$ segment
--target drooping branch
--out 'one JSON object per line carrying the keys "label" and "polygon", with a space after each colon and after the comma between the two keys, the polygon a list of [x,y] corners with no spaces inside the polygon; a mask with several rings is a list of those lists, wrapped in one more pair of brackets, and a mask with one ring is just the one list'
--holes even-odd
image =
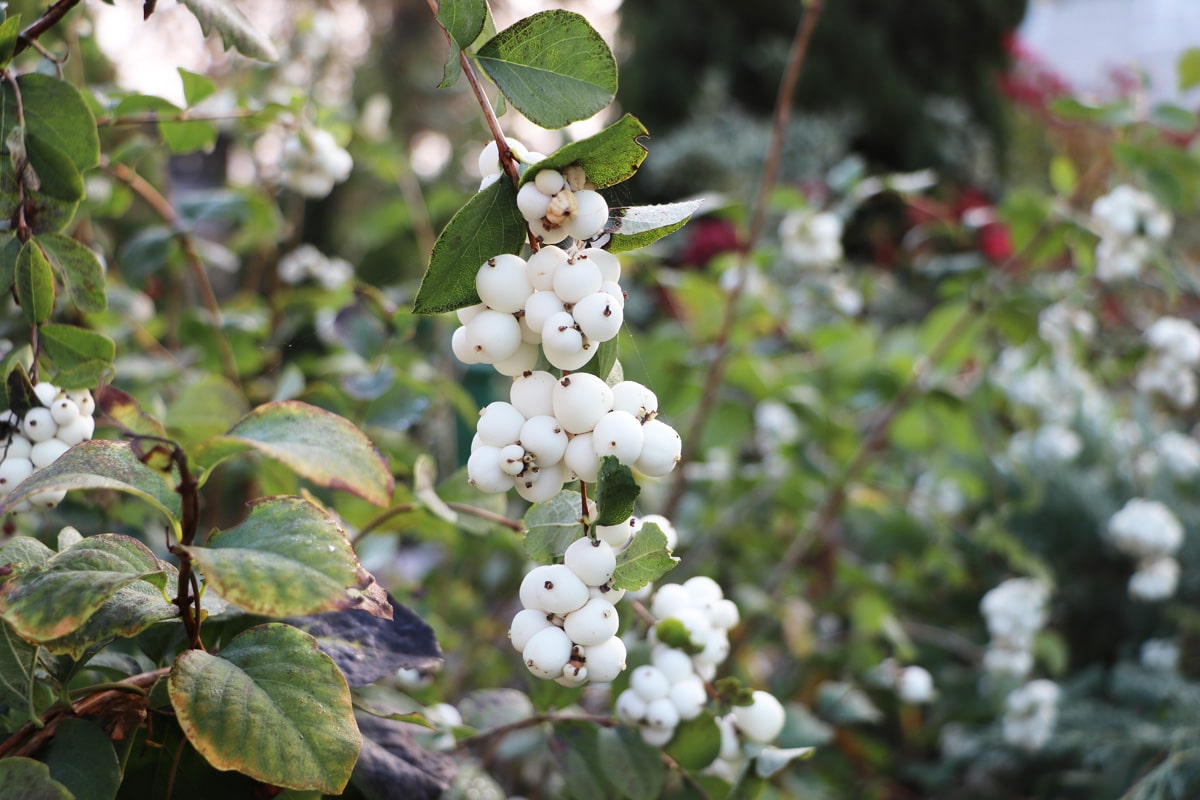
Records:
{"label": "drooping branch", "polygon": [[61,21],[72,8],[79,4],[80,0],[59,0],[49,8],[33,23],[24,29],[19,35],[13,53],[13,57],[34,46],[38,38]]}

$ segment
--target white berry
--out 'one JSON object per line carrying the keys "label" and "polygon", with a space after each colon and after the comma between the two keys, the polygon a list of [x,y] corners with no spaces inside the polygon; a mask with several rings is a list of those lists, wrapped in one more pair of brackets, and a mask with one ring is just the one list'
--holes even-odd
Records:
{"label": "white berry", "polygon": [[566,633],[555,625],[542,629],[531,636],[522,651],[522,657],[529,671],[540,678],[550,679],[558,677],[570,659],[573,645]]}
{"label": "white berry", "polygon": [[552,196],[539,190],[535,182],[528,182],[518,190],[516,201],[518,209],[525,220],[530,221],[539,219],[545,216]]}
{"label": "white berry", "polygon": [[500,448],[498,455],[499,466],[502,471],[509,475],[514,476],[521,474],[526,468],[525,460],[526,452],[524,448],[518,444],[511,444]]}
{"label": "white berry", "polygon": [[510,388],[510,403],[527,419],[537,416],[553,416],[553,391],[559,379],[545,371],[529,371],[515,377]]}
{"label": "white berry", "polygon": [[0,464],[0,496],[6,495],[34,472],[34,466],[28,458],[9,457]]}
{"label": "white berry", "polygon": [[566,615],[563,628],[574,643],[583,646],[598,646],[616,635],[619,625],[619,616],[614,606],[605,599],[591,599],[580,608]]}
{"label": "white berry", "polygon": [[574,193],[577,206],[576,212],[565,224],[568,234],[578,240],[584,240],[592,238],[600,234],[603,230],[609,218],[609,207],[604,197],[594,190],[581,190]]}
{"label": "white berry", "polygon": [[588,295],[600,291],[603,280],[600,270],[590,259],[576,259],[564,263],[555,270],[553,277],[553,291],[566,303],[572,304],[578,302]]}
{"label": "white berry", "polygon": [[626,689],[617,696],[614,709],[618,718],[627,724],[636,725],[644,720],[647,704],[637,693],[630,689]]}
{"label": "white berry", "polygon": [[500,493],[508,491],[512,486],[512,476],[505,472],[501,465],[500,448],[488,445],[482,445],[472,452],[467,461],[467,471],[470,482],[481,491],[489,493]]}
{"label": "white berry", "polygon": [[33,386],[34,394],[42,405],[48,408],[52,405],[54,401],[59,395],[59,388],[47,382],[41,382]]}
{"label": "white berry", "polygon": [[785,720],[785,712],[779,701],[770,693],[757,689],[753,694],[752,704],[748,706],[734,706],[732,712],[736,726],[746,738],[761,744],[767,744],[774,740],[782,731]]}
{"label": "white berry", "polygon": [[583,334],[592,340],[600,342],[609,341],[617,335],[623,322],[623,306],[602,290],[584,297],[573,306],[572,315]]}
{"label": "white berry", "polygon": [[530,638],[536,633],[543,629],[553,625],[546,612],[536,609],[524,609],[515,615],[509,629],[509,637],[512,645],[518,652],[523,651]]}
{"label": "white berry", "polygon": [[600,459],[595,450],[592,434],[588,433],[573,436],[569,442],[562,461],[577,479],[590,483],[596,482],[600,465]]}
{"label": "white berry", "polygon": [[612,577],[616,563],[616,556],[610,545],[602,540],[593,540],[584,536],[568,546],[564,554],[564,563],[588,586],[599,586],[608,582]]}
{"label": "white berry", "polygon": [[637,470],[650,477],[662,477],[672,471],[681,458],[682,442],[678,433],[670,426],[657,419],[647,421],[643,426],[644,440],[642,453],[634,466]]}
{"label": "white berry", "polygon": [[593,430],[593,439],[595,451],[599,457],[614,456],[623,464],[632,465],[637,462],[643,450],[644,440],[643,426],[633,415],[624,411],[611,411],[603,416],[596,424]]}
{"label": "white berry", "polygon": [[553,395],[554,416],[558,419],[568,433],[577,434],[591,431],[603,416],[611,410],[613,400],[611,391],[603,380],[595,376],[587,374],[573,374],[563,378],[555,389]]}
{"label": "white berry", "polygon": [[525,608],[532,608],[555,614],[568,614],[582,607],[588,600],[588,588],[565,564],[538,566],[525,575],[519,591],[520,600]]}
{"label": "white berry", "polygon": [[[95,421],[93,417],[81,414],[77,419],[67,425],[59,427],[56,433],[56,438],[68,445],[72,446],[91,439],[95,428]],[[22,441],[27,441],[22,437]]]}
{"label": "white berry", "polygon": [[69,450],[70,446],[58,439],[54,438],[33,445],[29,458],[35,469],[41,469],[47,467]]}
{"label": "white berry", "polygon": [[533,183],[539,191],[548,197],[556,194],[562,190],[565,186],[565,181],[561,173],[555,170],[549,169],[543,169],[534,176]]}
{"label": "white berry", "polygon": [[502,401],[494,401],[481,410],[476,430],[484,444],[496,447],[502,447],[517,441],[525,419],[513,405]]}
{"label": "white berry", "polygon": [[527,267],[531,283],[537,291],[553,292],[553,274],[557,268],[568,260],[568,254],[559,247],[552,245],[542,246],[537,252],[531,255],[527,263]]}
{"label": "white berry", "polygon": [[524,449],[533,455],[539,467],[547,467],[559,463],[562,459],[569,442],[568,436],[553,416],[539,415],[526,420],[519,433],[519,440]]}
{"label": "white berry", "polygon": [[491,363],[507,358],[515,353],[522,341],[521,325],[517,318],[511,314],[486,308],[464,325],[466,346],[475,352],[481,363]]}
{"label": "white berry", "polygon": [[522,310],[528,298],[534,290],[528,276],[526,262],[518,256],[510,254],[502,254],[491,258],[481,266],[476,275],[476,288],[482,302],[488,307],[497,311],[511,314]]}
{"label": "white berry", "polygon": [[670,683],[664,674],[658,669],[651,665],[643,665],[634,669],[630,676],[630,686],[641,698],[649,703],[661,698],[666,698],[670,688]]}
{"label": "white berry", "polygon": [[602,644],[583,648],[583,655],[588,666],[590,680],[595,683],[608,683],[615,679],[625,668],[627,652],[625,644],[619,637],[614,636]]}

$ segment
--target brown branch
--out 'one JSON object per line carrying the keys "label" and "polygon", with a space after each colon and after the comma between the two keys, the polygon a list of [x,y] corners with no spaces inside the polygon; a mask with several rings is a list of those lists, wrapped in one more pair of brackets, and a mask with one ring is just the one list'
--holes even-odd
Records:
{"label": "brown branch", "polygon": [[237,113],[205,114],[192,114],[185,112],[175,115],[164,116],[154,111],[123,117],[104,117],[96,120],[97,127],[111,127],[143,125],[154,123],[176,123],[221,121],[243,119],[255,117],[258,112],[248,111]]}
{"label": "brown branch", "polygon": [[455,511],[480,518],[508,528],[516,532],[522,532],[526,529],[522,522],[488,510],[459,502],[447,502],[446,505]]}
{"label": "brown branch", "polygon": [[39,37],[62,20],[69,11],[81,1],[79,0],[59,0],[49,8],[39,18],[20,33],[13,51],[13,57],[30,48]]}
{"label": "brown branch", "polygon": [[807,0],[806,7],[795,34],[776,100],[770,142],[753,208],[747,239],[743,245],[736,274],[737,278],[726,297],[722,324],[713,343],[714,354],[708,368],[696,410],[684,442],[682,457],[673,477],[671,491],[663,513],[668,518],[673,516],[683,496],[686,486],[684,465],[694,460],[701,440],[701,433],[714,409],[720,385],[723,380],[730,352],[729,342],[738,319],[738,306],[751,264],[751,254],[764,228],[770,196],[777,182],[787,126],[794,100],[796,88],[809,47],[812,35],[823,7],[823,0]]}
{"label": "brown branch", "polygon": [[181,251],[201,297],[202,302],[212,318],[219,354],[226,377],[234,384],[240,386],[240,378],[233,351],[222,329],[223,316],[209,280],[205,266],[195,247],[194,238],[186,228],[173,207],[161,192],[136,172],[123,164],[105,161],[102,166],[107,172],[130,188],[167,224],[179,242]]}

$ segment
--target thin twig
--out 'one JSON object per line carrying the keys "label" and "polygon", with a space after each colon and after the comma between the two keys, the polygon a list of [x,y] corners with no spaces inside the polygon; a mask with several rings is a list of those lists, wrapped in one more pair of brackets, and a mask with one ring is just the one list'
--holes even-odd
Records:
{"label": "thin twig", "polygon": [[35,40],[59,22],[72,8],[78,4],[81,0],[59,0],[49,8],[33,23],[20,33],[13,51],[14,57],[32,46]]}
{"label": "thin twig", "polygon": [[525,528],[524,524],[520,521],[509,518],[501,514],[460,502],[447,502],[446,505],[457,512],[480,518],[508,528],[516,532],[523,532]]}
{"label": "thin twig", "polygon": [[456,744],[456,750],[461,750],[487,743],[494,739],[501,738],[515,732],[546,723],[554,724],[576,722],[592,723],[605,727],[613,727],[618,724],[617,720],[610,716],[583,714],[563,714],[545,713],[534,715],[486,730],[461,739]]}
{"label": "thin twig", "polygon": [[123,117],[103,117],[96,121],[97,127],[113,127],[139,125],[155,123],[177,123],[222,121],[242,119],[255,117],[259,112],[247,111],[234,113],[208,114],[193,114],[186,112],[173,116],[164,116],[154,111]]}
{"label": "thin twig", "polygon": [[194,238],[186,228],[173,207],[161,192],[132,169],[120,163],[104,162],[103,167],[107,172],[130,188],[167,224],[179,242],[181,251],[201,297],[202,302],[209,313],[215,330],[219,354],[226,377],[234,384],[240,386],[240,378],[233,351],[222,329],[223,315],[207,274],[206,268],[195,247]]}
{"label": "thin twig", "polygon": [[765,225],[770,195],[777,182],[787,127],[795,97],[795,91],[808,50],[812,35],[823,7],[823,0],[809,0],[795,34],[776,100],[771,137],[752,213],[747,239],[743,244],[735,281],[726,297],[722,324],[713,343],[714,354],[708,368],[695,412],[688,433],[685,437],[681,462],[674,475],[670,494],[663,513],[669,518],[673,516],[683,496],[686,486],[684,465],[694,460],[702,437],[702,432],[715,406],[718,390],[724,377],[730,351],[729,342],[738,319],[738,306],[751,264],[751,256]]}

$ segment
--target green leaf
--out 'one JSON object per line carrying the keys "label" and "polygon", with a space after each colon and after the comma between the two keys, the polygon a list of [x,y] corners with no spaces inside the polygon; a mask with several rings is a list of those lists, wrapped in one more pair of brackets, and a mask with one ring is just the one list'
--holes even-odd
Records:
{"label": "green leaf", "polygon": [[[27,139],[30,143],[30,156],[40,175],[44,166],[38,163],[32,142],[43,142],[64,154],[74,166],[77,174],[98,166],[100,157],[99,142],[95,119],[81,93],[70,83],[42,73],[27,73],[18,77],[17,83],[21,93]],[[0,89],[0,139],[6,140],[17,121],[17,105],[12,86],[6,81]]]}
{"label": "green leaf", "polygon": [[1149,120],[1152,124],[1169,131],[1184,134],[1192,133],[1196,129],[1198,120],[1196,112],[1178,105],[1167,103],[1158,103],[1151,107],[1149,113]]}
{"label": "green leaf", "polygon": [[346,592],[352,588],[363,589],[372,581],[370,575],[360,566],[344,530],[334,518],[310,501],[299,497],[281,496],[260,499],[251,504],[249,516],[237,526],[212,535],[205,545],[185,548],[199,566],[210,588],[226,600],[251,613],[274,617],[312,614],[354,607],[356,603]]}
{"label": "green leaf", "polygon": [[625,252],[642,248],[681,228],[702,205],[702,199],[684,202],[650,206],[638,206],[622,209],[612,209],[611,216],[614,220],[612,237],[606,249],[614,253]]}
{"label": "green leaf", "polygon": [[704,710],[699,717],[680,723],[671,741],[664,750],[670,756],[685,770],[700,770],[710,765],[717,757],[720,751],[721,735],[720,730],[711,712]]}
{"label": "green leaf", "polygon": [[116,352],[115,343],[108,337],[91,330],[71,325],[52,323],[41,325],[39,332],[39,341],[44,351],[60,369],[95,360],[110,362],[115,358]]}
{"label": "green leaf", "polygon": [[622,465],[615,456],[606,456],[602,459],[599,471],[595,498],[598,510],[597,524],[605,526],[620,524],[632,516],[635,502],[641,490],[633,478],[632,472],[628,466]]}
{"label": "green leaf", "polygon": [[539,171],[546,169],[561,170],[569,166],[578,165],[583,169],[587,179],[599,190],[622,182],[632,177],[637,171],[647,155],[647,150],[640,140],[650,134],[636,117],[626,114],[620,119],[591,137],[567,144],[527,170],[520,181],[522,185],[534,179]]}
{"label": "green leaf", "polygon": [[162,474],[142,463],[127,442],[103,440],[89,440],[73,447],[52,463],[21,483],[0,505],[0,514],[6,513],[19,502],[33,494],[52,491],[90,489],[110,489],[135,495],[157,507],[177,526],[180,513],[180,499],[174,488]]}
{"label": "green leaf", "polygon": [[272,42],[255,28],[252,24],[235,6],[230,0],[180,0],[197,19],[205,36],[209,36],[214,30],[219,33],[226,48],[234,47],[244,55],[263,61],[274,61],[278,59],[278,54]]}
{"label": "green leaf", "polygon": [[323,487],[345,490],[375,505],[384,506],[389,503],[394,487],[394,480],[386,461],[363,432],[344,418],[320,408],[297,401],[282,401],[263,404],[252,411],[221,437],[217,437],[200,448],[195,460],[208,468],[236,453],[254,450],[280,462],[302,477]]}
{"label": "green leaf", "polygon": [[7,292],[11,290],[15,280],[17,258],[20,252],[22,245],[14,233],[0,233],[0,291]]}
{"label": "green leaf", "polygon": [[185,101],[188,106],[193,106],[201,102],[214,94],[216,90],[216,84],[206,76],[186,70],[182,68],[178,68],[183,87]]}
{"label": "green leaf", "polygon": [[617,562],[612,581],[614,588],[634,591],[659,578],[675,567],[679,562],[679,558],[672,555],[667,546],[667,538],[658,525],[646,522],[626,546],[617,556]]}
{"label": "green leaf", "polygon": [[23,757],[10,757],[0,760],[0,783],[8,796],[22,800],[74,800],[74,796],[68,788],[52,778],[48,766],[42,762]]}
{"label": "green leaf", "polygon": [[0,68],[6,67],[12,58],[21,28],[20,15],[16,14],[6,18],[0,26]]}
{"label": "green leaf", "polygon": [[530,559],[541,564],[549,564],[560,558],[570,544],[585,535],[580,518],[581,510],[581,496],[578,492],[564,491],[555,496],[548,502],[531,506],[523,520],[526,530],[523,541],[524,550]]}
{"label": "green leaf", "polygon": [[1067,156],[1057,155],[1052,158],[1050,164],[1050,182],[1056,193],[1065,197],[1070,197],[1076,188],[1078,176],[1073,163]]}
{"label": "green leaf", "polygon": [[31,381],[24,365],[18,361],[12,367],[5,378],[6,405],[13,412],[22,417],[31,409],[42,405],[35,392]]}
{"label": "green leaf", "polygon": [[549,129],[557,129],[594,115],[613,101],[617,87],[617,71],[614,57],[604,40],[580,14],[561,10],[539,12],[523,19],[498,34],[479,48],[476,57],[480,65],[510,103],[536,124]]}
{"label": "green leaf", "polygon": [[10,625],[0,622],[0,704],[12,710],[25,710],[31,721],[37,717],[33,701],[33,690],[36,682],[38,661],[38,646],[30,643],[19,637]]}
{"label": "green leaf", "polygon": [[215,144],[219,133],[217,126],[212,122],[205,120],[183,120],[176,121],[159,121],[158,128],[164,142],[172,154],[183,154],[211,151]]}
{"label": "green leaf", "polygon": [[58,275],[70,301],[81,311],[90,312],[104,311],[107,307],[106,285],[104,271],[94,251],[66,235],[58,233],[39,236],[37,240],[44,249],[46,257]]}
{"label": "green leaf", "polygon": [[515,192],[509,181],[501,179],[474,195],[453,217],[440,234],[432,252],[430,263],[415,299],[413,311],[418,314],[435,314],[453,310],[480,302],[475,287],[475,276],[483,263],[497,255],[519,252],[527,238],[527,227],[516,206]]}
{"label": "green leaf", "polygon": [[185,444],[195,443],[221,434],[237,423],[250,409],[241,389],[220,374],[205,373],[182,389],[167,409],[166,426]]}
{"label": "green leaf", "polygon": [[[177,594],[177,572],[172,565],[160,564],[167,578],[161,586],[146,580],[138,580],[123,586],[107,598],[82,626],[65,636],[43,642],[42,647],[47,651],[57,655],[64,654],[78,660],[83,658],[93,648],[119,638],[132,638],[157,623],[178,618],[180,610],[169,600]],[[210,613],[219,613],[224,604],[212,602],[213,594],[205,595],[204,610]]]}
{"label": "green leaf", "polygon": [[554,729],[551,750],[556,755],[555,762],[563,777],[567,795],[576,800],[608,800],[614,793],[609,777],[616,777],[600,759],[598,740],[598,730],[595,725],[579,722],[568,722],[556,725]]}
{"label": "green leaf", "polygon": [[437,87],[444,89],[453,86],[461,76],[462,68],[460,57],[462,51],[472,44],[478,44],[495,36],[496,30],[494,20],[485,0],[450,0],[450,2],[442,2],[439,7],[439,22],[444,11],[455,16],[454,25],[461,33],[472,27],[471,19],[480,12],[477,7],[482,5],[483,21],[475,37],[460,46],[452,35],[447,60],[445,64],[443,78]]}
{"label": "green leaf", "polygon": [[690,634],[680,619],[669,617],[659,621],[655,626],[655,635],[657,640],[670,647],[681,650],[691,655],[696,655],[703,651],[704,647],[692,642]]}
{"label": "green leaf", "polygon": [[1200,84],[1200,48],[1190,48],[1181,55],[1177,65],[1179,89],[1185,91]]}
{"label": "green leaf", "polygon": [[460,50],[467,49],[477,38],[483,30],[488,11],[486,0],[441,0],[437,12],[437,20]]}
{"label": "green leaf", "polygon": [[25,243],[18,256],[15,281],[17,297],[27,322],[32,325],[37,325],[49,319],[54,310],[55,290],[52,270],[37,239]]}
{"label": "green leaf", "polygon": [[101,534],[84,539],[74,546],[55,555],[44,565],[11,564],[11,572],[0,581],[0,614],[23,639],[41,644],[63,637],[79,629],[98,611],[105,601],[121,588],[138,580],[152,580],[160,587],[167,585],[164,567],[144,544],[130,537],[113,534]]}
{"label": "green leaf", "polygon": [[110,378],[116,373],[112,361],[96,360],[88,360],[66,368],[59,368],[56,364],[52,376],[55,384],[67,388],[81,388],[94,386]]}
{"label": "green leaf", "polygon": [[314,638],[290,626],[274,623],[251,628],[236,637],[217,656],[191,649],[178,656],[168,677],[169,696],[180,724],[192,745],[218,770],[235,770],[273,786],[340,794],[348,782],[362,742],[354,717],[349,688],[334,662],[320,650]]}
{"label": "green leaf", "polygon": [[648,745],[634,729],[626,726],[601,729],[598,736],[598,758],[609,774],[618,779],[613,781],[614,786],[629,800],[653,800],[660,796],[666,776],[665,768],[660,751]]}
{"label": "green leaf", "polygon": [[77,800],[114,800],[121,783],[121,766],[112,740],[100,726],[88,720],[67,718],[59,721],[56,726],[54,739],[44,757],[52,777],[68,788]]}
{"label": "green leaf", "polygon": [[161,422],[145,413],[133,397],[111,386],[106,385],[99,388],[96,393],[97,416],[106,417],[125,431],[138,435],[163,438],[167,438],[167,431]]}

